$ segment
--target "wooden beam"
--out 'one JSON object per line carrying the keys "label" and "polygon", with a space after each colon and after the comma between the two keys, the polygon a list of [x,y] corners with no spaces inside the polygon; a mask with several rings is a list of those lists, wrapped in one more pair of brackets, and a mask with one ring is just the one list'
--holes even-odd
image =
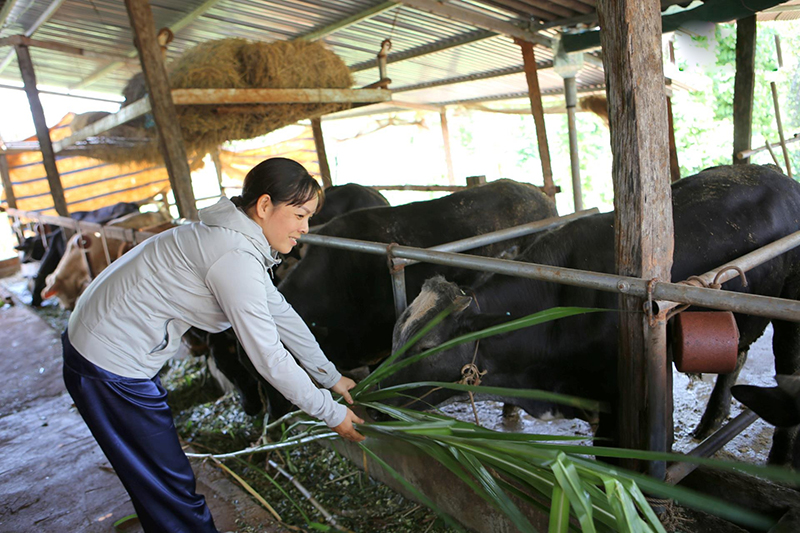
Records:
{"label": "wooden beam", "polygon": [[446,108],[443,108],[440,113],[440,117],[441,131],[443,139],[443,143],[447,172],[448,183],[451,185],[455,185],[455,177],[453,165],[449,131]]}
{"label": "wooden beam", "polygon": [[428,12],[460,22],[470,24],[480,28],[551,48],[553,47],[553,40],[535,31],[531,31],[520,26],[470,10],[435,0],[399,0],[404,4],[419,10]]}
{"label": "wooden beam", "polygon": [[375,102],[383,102],[391,100],[391,91],[383,89],[340,89],[318,88],[311,89],[300,88],[296,89],[173,89],[171,92],[174,105],[218,105],[272,103],[325,103],[340,102],[344,103]]}
{"label": "wooden beam", "polygon": [[[616,271],[621,275],[669,281],[672,263],[673,243],[671,194],[669,184],[668,129],[661,50],[661,19],[658,3],[635,0],[598,0],[605,73],[612,137],[615,226]],[[641,298],[620,296],[620,354],[617,362],[620,394],[615,404],[621,447],[659,451],[668,451],[667,440],[672,421],[669,407],[672,403],[666,347],[666,321],[664,313],[655,316],[652,327],[642,311],[644,302]],[[665,472],[664,463],[654,462],[647,466],[651,475],[663,480]],[[627,463],[628,467],[639,468],[644,465]]]}
{"label": "wooden beam", "polygon": [[15,35],[4,38],[0,38],[0,46],[13,46],[21,44],[29,47],[40,48],[61,52],[67,54],[90,58],[95,58],[109,60],[114,59],[131,64],[138,64],[138,61],[133,58],[129,58],[112,54],[100,53],[87,50],[58,42],[44,41],[30,38],[24,35]]}
{"label": "wooden beam", "polygon": [[148,95],[132,104],[121,108],[117,113],[109,115],[91,124],[68,137],[54,143],[54,150],[57,154],[66,148],[74,145],[78,142],[98,135],[113,128],[130,121],[149,112],[151,108]]}
{"label": "wooden beam", "polygon": [[219,148],[217,148],[211,152],[211,159],[215,166],[215,171],[218,181],[221,195],[225,195],[223,183],[223,172]]}
{"label": "wooden beam", "polygon": [[31,111],[47,177],[56,212],[62,216],[69,216],[63,188],[55,160],[55,156],[43,110],[36,87],[36,78],[28,47],[23,45],[19,45],[15,47],[17,55],[19,68],[23,80]]}
{"label": "wooden beam", "polygon": [[311,41],[320,39],[326,36],[374,17],[380,14],[397,7],[398,3],[394,1],[387,1],[342,19],[334,23],[300,36],[293,40],[302,40]]}
{"label": "wooden beam", "polygon": [[757,20],[755,14],[749,17],[737,20],[736,63],[733,104],[733,127],[734,131],[733,146],[733,164],[747,164],[751,161],[749,157],[742,159],[736,158],[737,154],[751,149],[752,135],[752,120],[754,101],[756,44],[757,30]]}
{"label": "wooden beam", "polygon": [[779,105],[779,100],[775,81],[770,83],[772,93],[778,133],[786,167],[786,173],[791,179],[793,175],[791,167],[791,160],[786,145],[786,140],[784,134]]}
{"label": "wooden beam", "polygon": [[169,84],[163,62],[161,49],[157,41],[153,15],[147,0],[124,0],[134,34],[146,82],[153,115],[159,135],[159,142],[180,216],[188,219],[197,220],[197,211],[191,181],[191,174],[183,142],[179,121],[171,97]]}
{"label": "wooden beam", "polygon": [[670,161],[670,181],[673,183],[681,179],[681,174],[677,150],[677,146],[675,136],[674,119],[671,98],[668,94],[666,97],[668,120],[669,157]]}
{"label": "wooden beam", "polygon": [[7,158],[5,154],[0,154],[0,175],[5,193],[6,202],[10,208],[17,208],[16,200],[13,188],[13,184],[11,182],[9,168]]}
{"label": "wooden beam", "polygon": [[323,183],[323,188],[330,188],[332,185],[331,175],[326,152],[320,118],[312,118],[311,123],[315,146],[318,158],[320,173]]}
{"label": "wooden beam", "polygon": [[[23,34],[27,37],[31,37],[42,25],[46,23],[53,14],[58,10],[65,0],[53,0],[52,2],[39,17]],[[0,72],[1,74],[14,58],[14,53],[12,50],[0,63]]]}
{"label": "wooden beam", "polygon": [[537,134],[537,141],[544,182],[544,189],[549,198],[554,199],[556,193],[553,180],[549,150],[544,119],[544,112],[538,78],[536,62],[532,43],[516,39],[515,42],[521,47],[526,77],[528,85],[528,94]]}

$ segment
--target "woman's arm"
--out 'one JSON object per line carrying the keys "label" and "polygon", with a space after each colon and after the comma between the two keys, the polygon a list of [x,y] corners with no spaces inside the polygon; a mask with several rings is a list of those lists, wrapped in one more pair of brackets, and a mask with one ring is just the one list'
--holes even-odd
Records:
{"label": "woman's arm", "polygon": [[291,402],[310,415],[323,421],[330,427],[336,427],[347,421],[348,408],[333,401],[330,392],[318,389],[281,343],[281,338],[267,302],[267,285],[272,286],[267,279],[266,267],[255,255],[242,251],[232,251],[221,257],[209,270],[206,277],[206,284],[215,296],[223,312],[230,322],[245,351],[260,374]]}
{"label": "woman's arm", "polygon": [[270,280],[266,279],[267,302],[269,310],[275,321],[281,340],[313,378],[322,386],[329,389],[338,383],[342,377],[332,362],[325,356],[307,325],[285,298],[274,286]]}

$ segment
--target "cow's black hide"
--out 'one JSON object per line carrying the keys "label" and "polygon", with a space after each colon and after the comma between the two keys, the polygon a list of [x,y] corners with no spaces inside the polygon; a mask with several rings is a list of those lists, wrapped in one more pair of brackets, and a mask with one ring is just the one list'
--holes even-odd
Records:
{"label": "cow's black hide", "polygon": [[[753,165],[713,167],[676,183],[672,188],[675,241],[672,280],[678,281],[707,272],[800,229],[800,184],[769,168]],[[604,401],[614,406],[618,398],[617,367],[619,313],[603,312],[567,318],[481,341],[477,357],[478,368],[489,371],[482,380],[485,385],[541,389]],[[618,308],[618,294],[503,275],[492,275],[466,292],[471,303],[442,322],[428,336],[419,341],[407,356],[456,336],[553,307],[573,306],[612,309]],[[542,235],[516,259],[520,261],[608,273],[615,272],[613,212],[577,220]],[[722,289],[797,300],[800,289],[800,250],[794,249],[748,272],[746,289],[738,278],[724,284]],[[464,295],[456,284],[434,278],[395,325],[394,347],[402,345],[437,313]],[[471,342],[414,364],[390,378],[383,385],[419,381],[458,381],[462,365],[472,361],[475,345]],[[800,369],[800,324],[773,319],[775,363],[778,373],[792,374]],[[707,433],[729,415],[730,390],[737,373],[720,375],[699,430]],[[770,321],[766,318],[736,314],[742,358]],[[599,435],[616,439],[616,412],[600,417]],[[507,399],[536,416],[554,407],[532,401]],[[442,390],[426,396],[425,401],[436,404],[453,393]],[[586,415],[563,407],[565,416]],[[786,462],[787,457],[773,457],[772,462]]]}
{"label": "cow's black hide", "polygon": [[[280,291],[310,327],[328,358],[344,371],[376,363],[389,353],[395,316],[391,281],[385,257],[318,246],[309,246],[306,256],[279,286]],[[358,210],[336,217],[321,228],[318,234],[386,243],[395,243],[426,248],[558,215],[553,204],[536,186],[501,179],[480,187],[457,192],[439,199],[393,207],[379,207]],[[463,283],[471,283],[483,274],[475,271],[419,263],[406,269],[406,288],[409,299],[415,297],[426,278],[437,273],[443,273]],[[471,250],[472,255],[498,256],[511,249],[518,249],[535,238],[529,236]],[[271,387],[267,387],[271,416],[281,416],[287,409],[277,405],[281,398]],[[251,379],[261,379],[256,373]]]}

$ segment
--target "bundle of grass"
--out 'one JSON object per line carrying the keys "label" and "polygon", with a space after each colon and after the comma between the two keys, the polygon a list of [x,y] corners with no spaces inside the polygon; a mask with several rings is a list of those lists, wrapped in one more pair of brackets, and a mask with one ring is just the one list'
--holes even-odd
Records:
{"label": "bundle of grass", "polygon": [[[319,43],[301,41],[264,43],[237,39],[224,39],[203,43],[188,50],[172,65],[169,75],[171,88],[348,88],[353,84],[349,69],[336,55]],[[212,105],[182,106],[177,109],[187,154],[190,158],[202,156],[225,141],[254,138],[304,119],[349,108],[349,104],[334,103],[330,104],[286,104],[219,106]],[[128,160],[160,162],[161,158],[155,138],[155,125],[149,115],[127,123],[142,132],[139,136],[151,140],[145,143],[137,142],[121,144],[117,154],[97,153],[105,159],[122,156]],[[124,107],[142,98],[147,92],[142,74],[137,74],[129,82],[123,92],[125,99]]]}

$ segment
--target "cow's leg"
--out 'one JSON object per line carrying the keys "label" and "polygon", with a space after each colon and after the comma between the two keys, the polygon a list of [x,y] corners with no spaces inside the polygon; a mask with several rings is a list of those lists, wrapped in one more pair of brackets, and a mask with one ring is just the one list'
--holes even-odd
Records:
{"label": "cow's leg", "polygon": [[[776,374],[790,375],[800,371],[800,324],[793,322],[774,320],[773,351],[775,355],[775,366]],[[800,463],[800,457],[794,457],[795,442],[798,438],[798,426],[787,428],[776,428],[773,439],[773,445],[768,460],[770,464],[793,464]],[[787,295],[792,298],[797,295]]]}
{"label": "cow's leg", "polygon": [[234,385],[239,393],[241,404],[246,414],[253,416],[260,414],[264,409],[259,391],[259,384],[254,367],[252,371],[240,360],[237,349],[237,342],[234,335],[224,332],[209,335],[210,352],[218,368]]}
{"label": "cow's leg", "polygon": [[693,433],[694,437],[701,440],[706,438],[716,431],[729,416],[732,397],[729,389],[735,384],[739,374],[746,361],[748,349],[739,350],[736,366],[733,372],[726,374],[719,374],[705,411],[699,424]]}

